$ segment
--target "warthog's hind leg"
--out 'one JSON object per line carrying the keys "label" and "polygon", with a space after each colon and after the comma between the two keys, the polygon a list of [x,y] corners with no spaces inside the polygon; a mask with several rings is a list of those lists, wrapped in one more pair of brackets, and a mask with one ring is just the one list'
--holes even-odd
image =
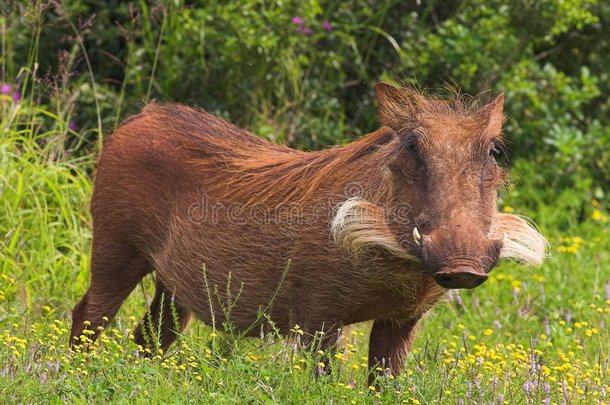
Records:
{"label": "warthog's hind leg", "polygon": [[156,347],[161,348],[164,353],[175,340],[178,334],[182,333],[188,324],[191,314],[187,309],[176,302],[172,293],[161,283],[157,280],[155,296],[147,313],[135,332],[135,340],[136,344],[153,349]]}
{"label": "warthog's hind leg", "polygon": [[78,344],[91,343],[96,339],[99,332],[113,318],[123,302],[142,278],[152,270],[149,260],[136,249],[128,244],[124,244],[103,235],[98,232],[94,236],[92,251],[91,276],[89,289],[81,300],[75,307],[72,313],[72,325],[70,339],[70,346],[73,347]]}

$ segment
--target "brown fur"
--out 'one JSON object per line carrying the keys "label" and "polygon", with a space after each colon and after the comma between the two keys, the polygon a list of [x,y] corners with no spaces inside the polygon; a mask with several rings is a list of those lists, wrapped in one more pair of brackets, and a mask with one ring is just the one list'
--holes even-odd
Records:
{"label": "brown fur", "polygon": [[[308,334],[324,330],[327,342],[333,342],[341,326],[374,319],[370,345],[371,363],[382,362],[394,372],[401,370],[417,322],[446,291],[432,277],[440,269],[468,266],[477,271],[489,271],[499,258],[503,237],[514,242],[504,256],[516,256],[524,261],[534,261],[544,255],[543,238],[517,216],[499,222],[495,207],[497,190],[505,175],[489,155],[489,150],[500,138],[502,115],[501,97],[476,112],[460,103],[434,100],[415,92],[382,84],[377,86],[382,128],[348,145],[307,153],[272,144],[205,112],[178,105],[148,105],[142,113],[126,121],[109,139],[100,155],[91,207],[94,224],[90,288],[74,310],[72,333],[74,343],[85,328],[83,321],[90,320],[93,332],[107,318],[112,318],[126,297],[146,274],[156,271],[157,293],[136,341],[146,345],[145,330],[161,326],[161,346],[166,349],[186,325],[191,314],[220,328],[226,320],[243,330],[253,330],[263,311],[285,332],[298,323]],[[425,235],[421,249],[411,236],[415,225]],[[173,308],[179,319],[174,320],[167,315]],[[521,233],[527,236],[522,244],[517,243]]]}

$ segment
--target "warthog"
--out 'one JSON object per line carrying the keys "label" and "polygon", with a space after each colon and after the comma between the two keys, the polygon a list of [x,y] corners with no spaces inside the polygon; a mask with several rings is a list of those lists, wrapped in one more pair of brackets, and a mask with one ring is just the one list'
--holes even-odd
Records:
{"label": "warthog", "polygon": [[156,270],[156,293],[149,311],[136,332],[136,342],[145,346],[148,329],[160,330],[160,346],[165,350],[186,326],[191,315],[218,326],[229,320],[237,328],[256,335],[262,320],[269,319],[284,333],[298,323],[308,337],[323,330],[323,344],[332,344],[343,326],[374,319],[370,337],[369,367],[381,365],[393,373],[401,371],[419,320],[449,289],[474,287],[484,282],[499,258],[511,258],[526,264],[540,265],[545,253],[546,240],[521,217],[496,211],[497,192],[507,177],[493,156],[502,149],[503,94],[479,109],[460,101],[431,98],[415,91],[382,83],[376,85],[381,128],[347,145],[314,152],[299,151],[268,142],[206,112],[179,105],[148,105],[141,114],[128,119],[106,142],[99,160],[92,199],[93,237],[90,287],[73,312],[72,343],[76,343],[86,327],[94,340],[98,328],[114,316],[124,300],[144,276]]}

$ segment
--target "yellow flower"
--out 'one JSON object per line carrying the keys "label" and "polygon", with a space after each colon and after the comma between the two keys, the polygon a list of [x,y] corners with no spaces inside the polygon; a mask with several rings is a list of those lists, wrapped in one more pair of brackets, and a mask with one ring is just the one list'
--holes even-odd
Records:
{"label": "yellow flower", "polygon": [[591,215],[591,219],[592,219],[595,221],[604,222],[604,223],[608,221],[608,216],[604,214],[598,209],[594,209]]}
{"label": "yellow flower", "polygon": [[483,332],[485,336],[489,336],[493,334],[494,333],[493,330],[489,329],[487,329]]}
{"label": "yellow flower", "polygon": [[535,275],[532,277],[534,281],[536,281],[540,283],[544,282],[544,276],[540,275]]}

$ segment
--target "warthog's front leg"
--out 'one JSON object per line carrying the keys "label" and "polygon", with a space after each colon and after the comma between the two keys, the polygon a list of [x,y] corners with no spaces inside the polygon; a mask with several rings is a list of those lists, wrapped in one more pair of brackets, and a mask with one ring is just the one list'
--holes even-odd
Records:
{"label": "warthog's front leg", "polygon": [[370,334],[369,349],[369,385],[375,384],[376,375],[397,374],[403,370],[405,358],[409,351],[415,335],[415,329],[418,319],[406,320],[379,320],[375,320]]}

